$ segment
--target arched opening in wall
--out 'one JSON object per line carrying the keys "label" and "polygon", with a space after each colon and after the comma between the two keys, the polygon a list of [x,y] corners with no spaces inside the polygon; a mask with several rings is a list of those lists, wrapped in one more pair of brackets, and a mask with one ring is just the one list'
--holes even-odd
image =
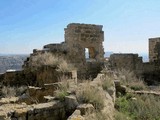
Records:
{"label": "arched opening in wall", "polygon": [[96,57],[95,50],[93,47],[87,47],[89,48],[85,48],[85,57],[87,61],[90,60],[88,61],[92,60],[95,60],[95,55]]}

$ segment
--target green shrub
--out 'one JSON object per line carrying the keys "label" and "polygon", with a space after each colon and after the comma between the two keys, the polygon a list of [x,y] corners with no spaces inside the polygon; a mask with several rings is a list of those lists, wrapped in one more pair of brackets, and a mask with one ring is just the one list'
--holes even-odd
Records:
{"label": "green shrub", "polygon": [[130,120],[132,119],[128,117],[128,116],[121,112],[116,111],[115,113],[115,117],[114,115],[115,120]]}
{"label": "green shrub", "polygon": [[68,91],[60,90],[62,91],[57,91],[55,97],[58,98],[62,103],[65,99],[65,95],[66,96],[70,95],[66,92]]}
{"label": "green shrub", "polygon": [[135,115],[135,119],[148,120],[159,120],[160,118],[160,99],[159,99],[156,97],[152,95],[139,95],[138,97],[137,95],[137,100],[131,101],[130,100],[130,105],[129,109],[131,113],[132,111]]}
{"label": "green shrub", "polygon": [[120,97],[116,99],[115,108],[124,113],[125,111],[126,113],[129,106],[129,101],[125,98],[127,97]]}
{"label": "green shrub", "polygon": [[133,120],[159,120],[160,118],[160,100],[159,98],[152,95],[136,95],[135,98],[137,99],[133,99],[129,97],[125,96],[117,98],[115,108],[120,112],[126,115],[127,116],[128,116]]}
{"label": "green shrub", "polygon": [[69,95],[67,91],[68,91],[69,87],[69,84],[67,80],[65,81],[62,80],[61,83],[58,84],[58,89],[55,93],[55,97],[59,99],[61,102],[65,100],[65,96],[68,96]]}
{"label": "green shrub", "polygon": [[144,87],[142,86],[132,85],[134,86],[130,86],[131,89],[136,91],[143,90],[144,90]]}

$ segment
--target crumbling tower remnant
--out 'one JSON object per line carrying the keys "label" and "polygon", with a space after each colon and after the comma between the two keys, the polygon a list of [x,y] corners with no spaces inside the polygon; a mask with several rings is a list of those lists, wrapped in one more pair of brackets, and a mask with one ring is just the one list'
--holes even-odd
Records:
{"label": "crumbling tower remnant", "polygon": [[149,41],[149,61],[152,62],[156,62],[160,61],[160,37],[156,38],[150,38]]}
{"label": "crumbling tower remnant", "polygon": [[103,25],[86,24],[72,23],[68,25],[66,29],[65,27],[65,42],[67,46],[69,55],[67,56],[71,58],[72,58],[71,61],[73,63],[81,64],[81,66],[84,66],[86,62],[85,53],[85,48],[87,48],[89,53],[89,59],[91,59],[95,61],[99,62],[103,60],[104,60],[104,50],[103,45],[104,37],[104,33],[102,30]]}

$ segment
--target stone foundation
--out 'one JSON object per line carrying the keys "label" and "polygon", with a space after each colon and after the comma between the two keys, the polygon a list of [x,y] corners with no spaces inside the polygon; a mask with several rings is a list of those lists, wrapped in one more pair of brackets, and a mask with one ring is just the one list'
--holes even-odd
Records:
{"label": "stone foundation", "polygon": [[51,102],[40,104],[29,105],[21,104],[5,104],[0,106],[0,120],[12,119],[21,120],[64,120],[66,119],[64,105],[59,102],[54,101],[56,102]]}

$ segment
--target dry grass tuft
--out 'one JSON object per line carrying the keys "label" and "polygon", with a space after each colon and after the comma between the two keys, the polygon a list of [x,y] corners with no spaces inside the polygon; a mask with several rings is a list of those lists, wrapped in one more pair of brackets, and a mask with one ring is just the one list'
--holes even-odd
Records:
{"label": "dry grass tuft", "polygon": [[11,87],[7,86],[8,87],[4,86],[2,89],[2,95],[7,98],[11,97],[15,97],[16,95],[16,88],[15,87]]}
{"label": "dry grass tuft", "polygon": [[104,99],[101,92],[98,90],[99,89],[89,85],[89,83],[85,83],[85,85],[81,87],[81,90],[77,91],[76,96],[77,94],[77,98],[80,103],[89,103],[93,105],[96,110],[101,110],[104,106]]}
{"label": "dry grass tuft", "polygon": [[55,97],[59,99],[60,101],[64,101],[65,100],[65,96],[69,95],[67,91],[69,90],[70,84],[69,86],[69,81],[63,78],[62,80],[61,78],[61,81],[58,85],[58,87],[55,93]]}
{"label": "dry grass tuft", "polygon": [[62,59],[60,63],[58,65],[57,71],[65,73],[66,72],[67,72],[71,71],[75,69],[73,66],[74,65],[69,64],[64,60]]}
{"label": "dry grass tuft", "polygon": [[35,55],[37,56],[32,57],[31,62],[31,66],[35,67],[37,67],[35,68],[40,67],[44,65],[55,66],[57,67],[57,71],[62,72],[69,72],[74,69],[75,69],[73,66],[73,65],[68,64],[67,61],[64,60],[64,58],[56,56],[51,53],[47,52],[44,52],[46,53]]}
{"label": "dry grass tuft", "polygon": [[107,91],[110,87],[114,86],[113,78],[112,77],[104,76],[106,77],[102,78],[102,88]]}
{"label": "dry grass tuft", "polygon": [[59,64],[59,60],[58,57],[55,56],[51,53],[46,52],[46,53],[41,54],[37,54],[37,55],[32,57],[31,61],[31,65],[35,67],[39,67],[43,65],[58,65]]}
{"label": "dry grass tuft", "polygon": [[135,74],[134,73],[134,72],[128,70],[123,69],[119,70],[118,71],[119,75],[118,73],[118,79],[120,80],[121,84],[125,85],[130,88],[134,90],[143,90],[147,88],[147,87],[144,82],[143,80],[137,78]]}
{"label": "dry grass tuft", "polygon": [[26,86],[16,87],[4,86],[2,89],[2,93],[3,97],[9,98],[10,97],[20,96],[24,93],[26,92],[27,88]]}

